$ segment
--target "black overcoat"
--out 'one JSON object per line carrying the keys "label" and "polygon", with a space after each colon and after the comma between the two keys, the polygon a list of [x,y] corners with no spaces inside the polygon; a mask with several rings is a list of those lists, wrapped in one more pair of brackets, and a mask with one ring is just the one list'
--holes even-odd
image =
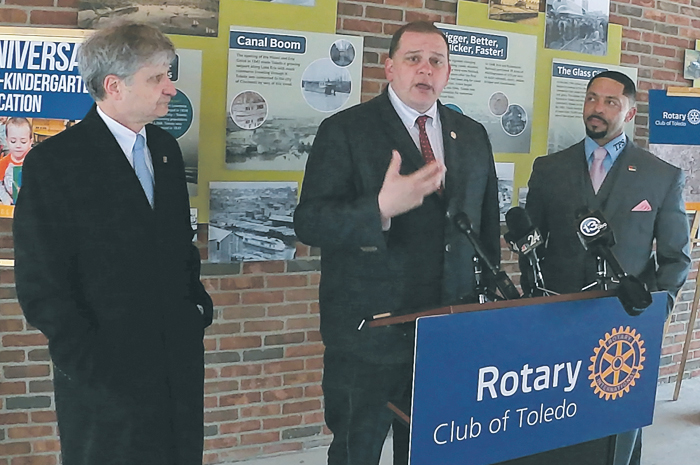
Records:
{"label": "black overcoat", "polygon": [[[199,256],[191,241],[188,195],[181,152],[174,138],[156,126],[147,125],[147,143],[153,159],[155,182],[155,209],[151,209],[134,171],[117,142],[93,107],[83,121],[36,146],[27,156],[23,169],[23,183],[15,211],[14,230],[17,296],[28,322],[47,336],[54,369],[55,398],[64,465],[193,465],[202,463],[203,437],[203,330],[211,321],[212,302],[199,280]],[[195,305],[204,305],[204,315]]]}

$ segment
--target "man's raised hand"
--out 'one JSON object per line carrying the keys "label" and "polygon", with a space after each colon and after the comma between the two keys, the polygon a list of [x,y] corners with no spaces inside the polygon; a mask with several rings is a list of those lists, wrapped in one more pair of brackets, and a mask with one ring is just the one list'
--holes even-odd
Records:
{"label": "man's raised hand", "polygon": [[378,197],[379,210],[384,221],[422,205],[424,198],[439,189],[446,169],[444,165],[438,162],[429,163],[418,170],[408,175],[401,175],[400,171],[402,159],[398,151],[392,150],[392,159],[385,175],[384,181]]}

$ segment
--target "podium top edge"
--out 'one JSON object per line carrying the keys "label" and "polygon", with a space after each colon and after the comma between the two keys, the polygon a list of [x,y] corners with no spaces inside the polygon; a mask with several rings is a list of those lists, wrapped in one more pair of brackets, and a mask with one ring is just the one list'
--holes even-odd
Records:
{"label": "podium top edge", "polygon": [[450,314],[489,310],[561,302],[588,300],[616,296],[615,291],[609,290],[607,291],[592,291],[558,295],[554,296],[534,297],[483,303],[467,304],[442,307],[403,315],[379,317],[368,322],[367,326],[371,328],[376,327],[412,322],[421,317],[445,315]]}

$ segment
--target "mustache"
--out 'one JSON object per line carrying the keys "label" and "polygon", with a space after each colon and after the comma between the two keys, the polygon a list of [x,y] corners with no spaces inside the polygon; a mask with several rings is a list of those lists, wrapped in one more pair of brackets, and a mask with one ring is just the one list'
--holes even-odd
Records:
{"label": "mustache", "polygon": [[595,115],[590,115],[586,120],[587,122],[591,122],[594,119],[596,119],[606,124],[608,124],[608,122],[603,118],[599,116]]}

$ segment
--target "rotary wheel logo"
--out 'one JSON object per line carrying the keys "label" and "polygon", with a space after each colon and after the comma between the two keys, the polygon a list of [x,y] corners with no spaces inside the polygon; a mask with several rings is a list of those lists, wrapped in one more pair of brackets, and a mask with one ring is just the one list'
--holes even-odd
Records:
{"label": "rotary wheel logo", "polygon": [[612,329],[611,333],[606,333],[604,339],[599,340],[599,347],[594,349],[594,354],[590,359],[592,363],[589,369],[592,373],[587,377],[591,380],[591,386],[596,394],[601,398],[605,397],[605,401],[618,398],[629,392],[630,386],[635,386],[635,380],[640,376],[639,372],[643,369],[643,365],[645,348],[642,347],[644,342],[634,329],[624,328],[622,326],[618,329]]}
{"label": "rotary wheel logo", "polygon": [[700,123],[700,111],[696,109],[691,109],[687,114],[687,118],[690,123],[694,125],[696,125]]}

